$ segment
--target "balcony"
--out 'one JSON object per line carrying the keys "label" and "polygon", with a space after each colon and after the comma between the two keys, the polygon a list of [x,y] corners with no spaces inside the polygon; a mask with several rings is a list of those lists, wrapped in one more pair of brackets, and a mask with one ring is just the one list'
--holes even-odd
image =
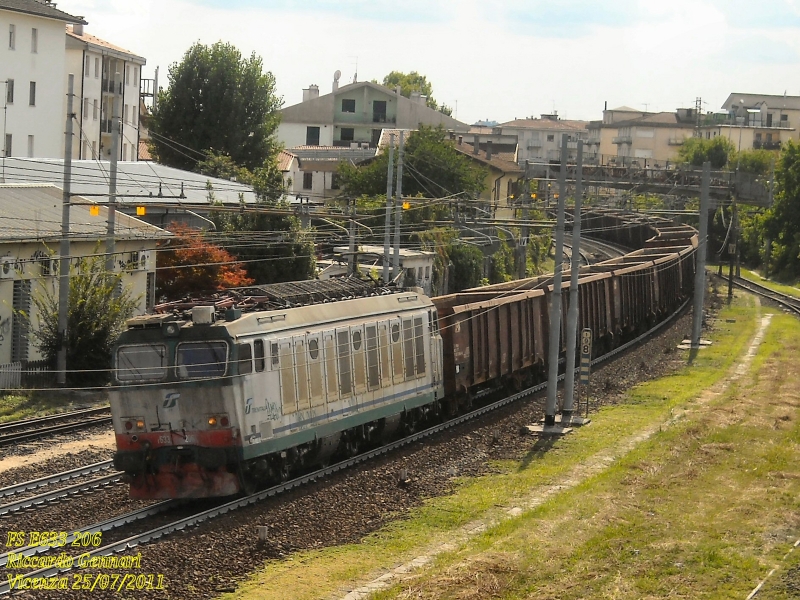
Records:
{"label": "balcony", "polygon": [[358,112],[354,113],[342,112],[336,112],[334,119],[334,123],[360,124],[368,126],[374,123],[386,123],[393,124],[397,121],[395,116],[382,113],[370,113]]}
{"label": "balcony", "polygon": [[527,143],[527,148],[528,150],[541,148],[542,147],[542,143],[540,140],[536,139],[534,140],[529,140]]}
{"label": "balcony", "polygon": [[[101,83],[101,88],[103,92],[122,94],[123,92],[123,85],[120,81],[117,86],[115,86],[115,81],[107,79],[103,79]],[[117,88],[115,92],[115,87]]]}
{"label": "balcony", "polygon": [[600,145],[600,138],[588,138],[586,141],[586,145],[590,146],[593,145]]}
{"label": "balcony", "polygon": [[626,136],[618,136],[613,138],[612,141],[615,144],[632,144],[632,136],[628,135]]}
{"label": "balcony", "polygon": [[681,137],[670,137],[668,140],[668,145],[673,146],[679,146],[684,144],[685,140],[685,138]]}
{"label": "balcony", "polygon": [[369,140],[333,140],[333,147],[348,148],[367,148],[374,147]]}
{"label": "balcony", "polygon": [[764,141],[755,139],[753,142],[753,149],[778,150],[781,148],[781,141]]}

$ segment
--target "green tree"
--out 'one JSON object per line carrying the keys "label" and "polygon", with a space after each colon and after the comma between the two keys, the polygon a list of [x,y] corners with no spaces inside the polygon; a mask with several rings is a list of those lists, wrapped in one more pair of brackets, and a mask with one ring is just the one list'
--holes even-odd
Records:
{"label": "green tree", "polygon": [[[447,139],[444,128],[421,126],[419,130],[411,134],[405,145],[403,182],[403,195],[410,197],[442,198],[462,193],[474,198],[485,189],[485,181],[488,171],[455,149],[453,142]],[[385,195],[388,164],[388,152],[383,152],[370,162],[359,166],[346,162],[341,163],[339,169],[341,189],[346,196],[352,197]]]}
{"label": "green tree", "polygon": [[451,275],[450,288],[451,293],[478,286],[483,276],[483,266],[484,254],[478,247],[470,245],[457,243],[451,246],[447,250],[448,258],[452,264]]}
{"label": "green tree", "polygon": [[452,114],[452,109],[444,104],[439,105],[432,95],[433,91],[432,84],[428,81],[426,76],[422,75],[415,71],[408,73],[397,71],[392,71],[383,78],[383,85],[394,90],[399,85],[401,89],[401,95],[409,98],[412,92],[416,91],[427,97],[426,101],[426,105],[431,108],[439,111],[449,116]]}
{"label": "green tree", "polygon": [[[259,202],[253,207],[242,205],[243,210],[238,213],[219,212],[212,216],[218,230],[227,234],[226,249],[243,263],[248,275],[257,284],[265,284],[308,279],[314,277],[316,262],[312,232],[302,229],[298,218],[277,212],[273,213],[267,212],[273,209],[287,209],[287,206],[270,202]],[[248,208],[256,209],[248,212]]]}
{"label": "green tree", "polygon": [[[229,154],[222,152],[210,150],[206,150],[204,159],[197,164],[197,171],[204,175],[221,179],[235,180],[252,187],[258,199],[262,201],[278,201],[286,192],[283,182],[283,177],[278,167],[276,154],[266,159],[262,165],[251,170],[237,164]],[[209,200],[213,201],[213,187],[208,183],[210,196]]]}
{"label": "green tree", "polygon": [[197,162],[196,151],[212,150],[226,153],[237,164],[252,170],[263,166],[265,161],[276,154],[278,145],[274,135],[279,122],[279,110],[283,99],[276,95],[274,76],[269,71],[264,73],[262,59],[254,54],[247,59],[243,58],[239,50],[229,44],[218,42],[211,46],[195,43],[185,54],[182,61],[169,66],[169,87],[159,92],[157,109],[152,116],[152,147],[159,162],[177,168],[192,170]]}
{"label": "green tree", "polygon": [[[106,382],[111,364],[112,345],[125,326],[125,321],[133,315],[139,299],[133,297],[129,288],[122,285],[123,272],[108,273],[105,269],[105,258],[97,247],[94,256],[79,259],[74,262],[70,270],[66,350],[67,382],[73,385],[97,385]],[[58,291],[54,284],[42,281],[32,299],[39,323],[31,328],[33,342],[47,360],[54,364],[60,347],[60,340],[58,324]]]}
{"label": "green tree", "polygon": [[765,233],[773,240],[771,271],[786,279],[795,279],[800,277],[800,144],[790,140],[782,149],[775,171],[775,187],[774,206],[768,210],[764,220]]}
{"label": "green tree", "polygon": [[741,172],[762,175],[767,175],[771,173],[772,165],[778,155],[772,151],[761,149],[754,149],[752,150],[744,150],[736,154],[736,159],[735,163]]}
{"label": "green tree", "polygon": [[721,169],[729,165],[729,162],[733,161],[736,152],[734,144],[726,138],[721,136],[718,136],[712,139],[707,139],[696,137],[686,139],[679,149],[677,161],[697,167],[701,167],[705,161],[710,161],[712,169]]}

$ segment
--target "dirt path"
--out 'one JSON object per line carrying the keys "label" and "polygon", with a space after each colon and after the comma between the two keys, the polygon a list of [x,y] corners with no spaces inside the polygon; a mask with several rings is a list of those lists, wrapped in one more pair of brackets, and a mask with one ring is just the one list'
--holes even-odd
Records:
{"label": "dirt path", "polygon": [[89,448],[96,450],[101,449],[113,450],[115,446],[115,440],[113,431],[109,430],[103,432],[83,437],[78,440],[59,442],[42,446],[30,453],[22,454],[13,454],[0,459],[0,473],[20,467],[28,467],[70,453],[74,454]]}

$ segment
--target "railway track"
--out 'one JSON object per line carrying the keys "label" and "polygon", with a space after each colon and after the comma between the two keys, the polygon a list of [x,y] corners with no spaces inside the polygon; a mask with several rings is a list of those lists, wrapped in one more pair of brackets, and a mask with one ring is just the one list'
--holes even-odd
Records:
{"label": "railway track", "polygon": [[0,425],[0,447],[29,441],[50,435],[70,432],[98,425],[111,424],[111,418],[108,406],[86,409],[42,417],[9,422]]}
{"label": "railway track", "polygon": [[[475,419],[544,390],[548,384],[544,382],[508,397],[491,403],[456,418],[429,428],[397,441],[366,452],[256,493],[229,501],[157,526],[97,548],[84,550],[91,556],[105,556],[130,549],[203,522],[321,479],[350,467],[370,460]],[[80,533],[100,531],[107,532],[184,505],[182,501],[168,500],[116,518],[79,529],[69,530]],[[642,335],[607,354],[594,359],[593,365],[602,363],[644,341],[668,324],[686,308],[688,300],[675,314]],[[25,577],[51,577],[68,570],[56,567],[41,569],[25,574]],[[16,551],[28,556],[48,551],[51,547],[46,545],[22,548]],[[8,581],[0,582],[0,595],[10,592]],[[8,554],[0,555],[0,567],[7,565]],[[475,397],[476,400],[487,396],[497,390],[488,390]],[[70,536],[68,543],[75,537]]]}
{"label": "railway track", "polygon": [[[114,472],[109,474],[96,477],[52,490],[9,502],[0,505],[0,516],[20,510],[67,498],[72,495],[90,490],[121,481],[122,473]],[[50,487],[56,484],[104,471],[112,468],[112,461],[109,460],[50,476],[0,489],[0,498],[5,498],[22,495],[42,487]]]}
{"label": "railway track", "polygon": [[[734,277],[733,284],[740,288],[767,299],[774,301],[795,315],[800,317],[800,299],[781,293],[759,284],[739,277]],[[728,281],[728,277],[722,276],[725,281]]]}

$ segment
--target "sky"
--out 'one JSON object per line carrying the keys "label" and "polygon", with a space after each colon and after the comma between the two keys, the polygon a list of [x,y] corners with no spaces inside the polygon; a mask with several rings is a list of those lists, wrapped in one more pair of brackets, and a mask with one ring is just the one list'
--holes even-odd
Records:
{"label": "sky", "polygon": [[334,71],[341,70],[341,84],[382,78],[392,70],[422,72],[433,85],[433,98],[456,109],[453,116],[469,124],[484,119],[502,122],[557,111],[561,119],[600,119],[605,104],[659,112],[694,106],[701,97],[704,111],[719,111],[729,93],[800,94],[800,0],[605,0],[503,0],[494,3],[487,0],[60,0],[57,8],[87,19],[86,31],[148,59],[142,77],[151,78],[159,65],[159,86],[168,86],[168,70],[194,42],[210,44],[220,40],[237,46],[246,56],[255,51],[276,78],[277,91],[287,107],[302,101],[302,89],[317,83],[321,94],[330,93]]}

